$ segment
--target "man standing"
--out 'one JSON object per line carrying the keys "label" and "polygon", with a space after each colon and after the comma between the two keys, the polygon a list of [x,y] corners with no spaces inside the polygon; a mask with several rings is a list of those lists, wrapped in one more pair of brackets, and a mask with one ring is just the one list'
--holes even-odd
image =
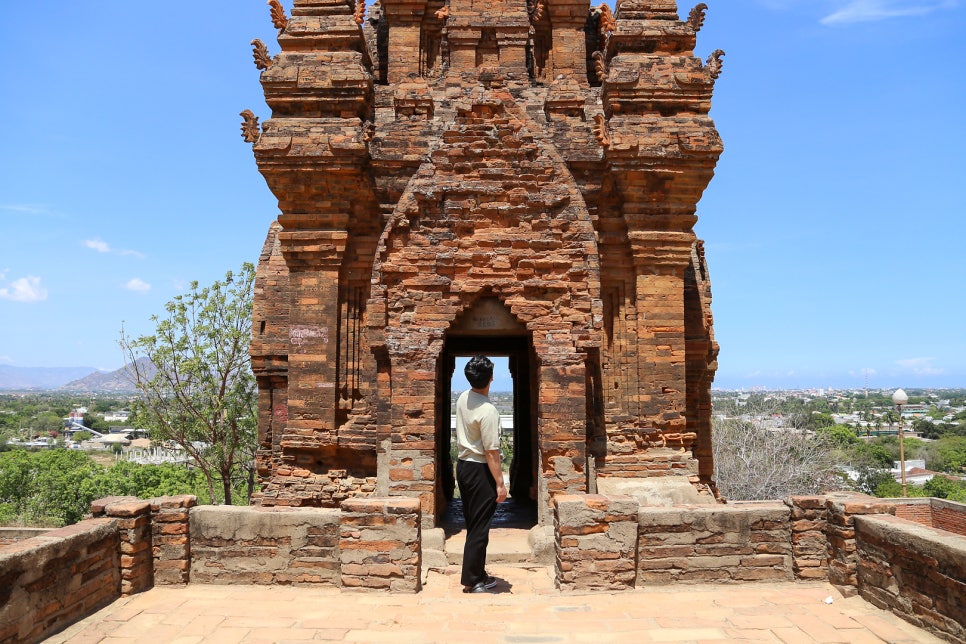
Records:
{"label": "man standing", "polygon": [[486,593],[496,584],[496,580],[488,576],[485,570],[486,556],[490,527],[497,503],[503,502],[508,497],[501,468],[500,435],[501,430],[499,412],[487,397],[493,378],[493,364],[486,356],[476,355],[467,364],[463,372],[472,388],[460,394],[456,404],[456,424],[458,451],[457,477],[467,529],[461,580],[466,593]]}

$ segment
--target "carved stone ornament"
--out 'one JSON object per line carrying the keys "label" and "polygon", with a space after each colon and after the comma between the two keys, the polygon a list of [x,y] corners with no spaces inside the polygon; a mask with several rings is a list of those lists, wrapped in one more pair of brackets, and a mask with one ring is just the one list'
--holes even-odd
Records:
{"label": "carved stone ornament", "polygon": [[531,24],[539,22],[543,16],[545,9],[545,0],[528,0],[528,13]]}
{"label": "carved stone ornament", "polygon": [[593,53],[592,57],[594,61],[596,74],[599,80],[603,80],[607,75],[609,70],[605,56],[603,52],[598,50]]}
{"label": "carved stone ornament", "polygon": [[366,8],[366,4],[365,0],[356,0],[353,15],[353,19],[358,25],[362,25],[365,19]]}
{"label": "carved stone ornament", "polygon": [[595,124],[593,127],[594,134],[601,146],[605,148],[609,147],[610,142],[607,130],[606,120],[604,114],[596,114],[593,118]]}
{"label": "carved stone ornament", "polygon": [[249,43],[253,46],[253,56],[256,67],[260,70],[267,70],[272,64],[272,59],[265,44],[261,40],[256,38]]}
{"label": "carved stone ornament", "polygon": [[441,21],[445,21],[448,17],[450,13],[450,9],[449,5],[447,5],[436,11],[434,15],[437,19]]}
{"label": "carved stone ornament", "polygon": [[271,16],[273,25],[276,29],[283,30],[285,29],[288,23],[288,19],[286,16],[285,11],[279,0],[268,0],[267,4],[271,7]]}
{"label": "carved stone ornament", "polygon": [[244,120],[241,125],[242,136],[245,141],[253,144],[257,142],[261,135],[259,120],[252,111],[246,109],[240,113]]}
{"label": "carved stone ornament", "polygon": [[604,36],[609,33],[614,31],[616,27],[616,20],[614,15],[609,7],[606,3],[602,3],[598,8],[600,12],[599,26],[600,34]]}
{"label": "carved stone ornament", "polygon": [[700,3],[691,10],[687,23],[696,32],[700,31],[704,24],[706,11],[708,10],[708,5],[704,3]]}
{"label": "carved stone ornament", "polygon": [[722,70],[723,64],[722,58],[725,56],[725,52],[719,48],[711,54],[706,63],[706,69],[710,79],[715,80],[720,76]]}

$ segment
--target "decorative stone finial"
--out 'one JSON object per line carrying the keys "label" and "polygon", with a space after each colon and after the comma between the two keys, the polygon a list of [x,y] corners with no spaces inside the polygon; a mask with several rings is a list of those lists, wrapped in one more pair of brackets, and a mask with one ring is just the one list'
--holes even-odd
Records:
{"label": "decorative stone finial", "polygon": [[725,51],[718,49],[711,54],[706,63],[706,69],[710,78],[715,81],[720,75],[723,67],[723,63],[722,59],[725,55]]}
{"label": "decorative stone finial", "polygon": [[545,0],[528,0],[528,12],[531,24],[540,21],[543,16],[545,9]]}
{"label": "decorative stone finial", "polygon": [[261,131],[259,125],[259,120],[252,111],[246,109],[240,113],[244,120],[241,125],[242,138],[249,143],[256,143],[259,139],[261,135]]}
{"label": "decorative stone finial", "polygon": [[616,28],[616,20],[610,8],[606,3],[602,3],[598,8],[600,12],[599,29],[602,37]]}
{"label": "decorative stone finial", "polygon": [[596,74],[599,80],[603,80],[608,74],[608,65],[604,53],[600,50],[593,52],[592,57],[594,61]]}
{"label": "decorative stone finial", "polygon": [[593,118],[595,124],[593,127],[593,132],[600,145],[605,148],[609,147],[610,142],[607,130],[606,120],[604,114],[596,114]]}
{"label": "decorative stone finial", "polygon": [[704,3],[700,3],[691,10],[687,23],[696,32],[700,31],[704,24],[706,11],[708,10],[708,5]]}
{"label": "decorative stone finial", "polygon": [[267,4],[271,7],[271,16],[273,25],[276,29],[283,30],[285,29],[288,23],[288,19],[286,16],[285,11],[279,0],[268,0]]}
{"label": "decorative stone finial", "polygon": [[267,70],[272,64],[272,59],[265,44],[261,40],[256,38],[249,43],[253,46],[253,56],[256,67],[260,70]]}
{"label": "decorative stone finial", "polygon": [[358,25],[362,25],[365,19],[366,7],[366,0],[356,0],[353,15],[353,19]]}
{"label": "decorative stone finial", "polygon": [[445,21],[448,17],[450,13],[450,7],[451,6],[447,5],[436,11],[434,15],[437,19],[441,21]]}

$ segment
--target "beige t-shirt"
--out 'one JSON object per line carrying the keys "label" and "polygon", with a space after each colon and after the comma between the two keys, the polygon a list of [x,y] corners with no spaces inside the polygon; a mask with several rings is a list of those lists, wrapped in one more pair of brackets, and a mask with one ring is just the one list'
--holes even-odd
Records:
{"label": "beige t-shirt", "polygon": [[456,425],[458,452],[458,459],[466,461],[486,464],[485,451],[500,450],[500,433],[501,429],[499,413],[488,397],[468,389],[458,397],[456,404]]}

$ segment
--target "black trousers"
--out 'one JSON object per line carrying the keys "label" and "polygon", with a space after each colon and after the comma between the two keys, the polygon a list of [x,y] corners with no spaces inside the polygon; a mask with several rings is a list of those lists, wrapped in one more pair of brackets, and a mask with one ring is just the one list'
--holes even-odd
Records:
{"label": "black trousers", "polygon": [[496,484],[487,464],[459,460],[457,464],[457,482],[462,500],[467,533],[464,551],[461,581],[464,586],[473,586],[486,578],[485,567],[490,526],[496,509]]}

